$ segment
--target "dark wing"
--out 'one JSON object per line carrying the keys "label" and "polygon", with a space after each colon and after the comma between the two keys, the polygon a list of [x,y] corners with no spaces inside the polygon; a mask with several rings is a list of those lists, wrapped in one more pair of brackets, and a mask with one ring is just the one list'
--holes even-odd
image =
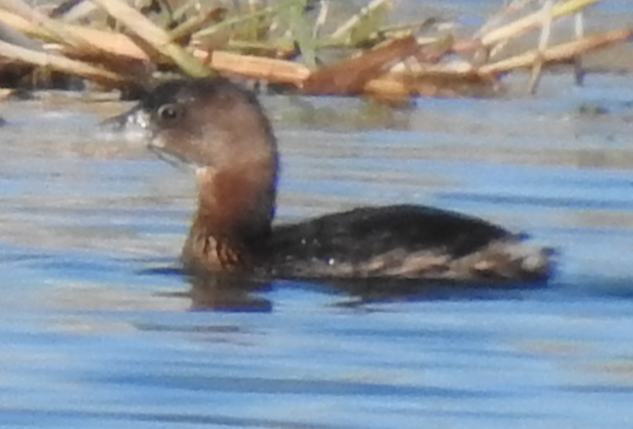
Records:
{"label": "dark wing", "polygon": [[401,274],[409,276],[424,275],[424,271],[447,270],[446,266],[438,268],[437,265],[458,259],[478,251],[495,241],[514,237],[508,231],[480,219],[429,207],[410,205],[383,207],[366,207],[329,215],[295,224],[275,226],[269,254],[277,275],[318,277],[325,276],[373,276]]}

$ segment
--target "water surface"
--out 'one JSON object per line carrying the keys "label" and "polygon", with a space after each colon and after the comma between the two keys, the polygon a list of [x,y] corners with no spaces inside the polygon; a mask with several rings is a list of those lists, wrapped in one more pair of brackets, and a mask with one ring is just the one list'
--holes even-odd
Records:
{"label": "water surface", "polygon": [[0,297],[0,425],[7,427],[153,428],[158,427],[341,428],[497,427],[558,428],[625,428],[633,425],[633,266],[630,255],[633,249],[633,78],[613,75],[589,77],[586,88],[572,87],[569,76],[549,76],[537,97],[488,100],[418,100],[412,109],[397,111],[368,106],[357,100],[268,97],[263,100],[278,132],[283,163],[278,217],[285,221],[365,204],[420,203],[472,213],[532,234],[535,242],[556,247],[560,253],[558,272],[548,288],[400,297],[369,303],[320,285],[286,281],[275,282],[270,289],[248,295],[247,312],[201,311],[194,285],[174,270],[193,206],[194,188],[190,175],[154,158],[138,141],[100,133],[98,121],[125,108],[125,104],[52,99],[4,103],[2,114],[9,124],[0,129],[0,270],[3,279]]}

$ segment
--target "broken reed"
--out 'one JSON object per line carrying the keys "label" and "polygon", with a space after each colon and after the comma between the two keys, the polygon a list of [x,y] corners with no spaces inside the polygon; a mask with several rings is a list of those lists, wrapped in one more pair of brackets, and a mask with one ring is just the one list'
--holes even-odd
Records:
{"label": "broken reed", "polygon": [[[176,74],[192,77],[202,77],[218,73],[255,79],[283,85],[303,93],[348,95],[367,94],[388,99],[423,94],[453,95],[453,89],[468,82],[492,88],[500,75],[519,69],[532,68],[531,90],[535,90],[541,72],[553,63],[577,61],[583,54],[628,40],[633,33],[632,28],[614,29],[586,36],[582,27],[582,12],[587,7],[605,0],[548,0],[542,4],[527,0],[515,0],[490,18],[488,22],[471,36],[459,38],[443,29],[440,20],[429,18],[386,27],[387,17],[396,0],[374,0],[336,26],[331,25],[334,1],[280,0],[269,4],[252,0],[238,9],[219,7],[204,8],[197,0],[189,0],[175,10],[164,0],[155,0],[147,7],[137,10],[121,0],[69,0],[51,13],[37,10],[20,0],[0,0],[0,22],[36,42],[28,46],[0,41],[0,71],[16,64],[47,68],[64,74],[80,76],[108,88],[149,85],[157,77]],[[504,59],[501,55],[506,44],[530,32],[540,32],[538,44],[533,48]],[[574,16],[576,25],[567,42],[550,45],[551,27],[558,19]],[[334,50],[339,60],[324,65],[322,59]],[[79,5],[88,11],[78,13]]]}

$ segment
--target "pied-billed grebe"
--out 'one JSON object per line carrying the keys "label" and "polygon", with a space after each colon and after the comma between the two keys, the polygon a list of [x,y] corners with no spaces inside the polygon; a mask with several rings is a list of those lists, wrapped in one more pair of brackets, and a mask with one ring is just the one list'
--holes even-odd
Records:
{"label": "pied-billed grebe", "polygon": [[185,269],[197,273],[236,273],[277,278],[344,279],[397,278],[468,283],[509,282],[548,279],[552,268],[549,250],[524,243],[524,237],[477,218],[439,209],[413,205],[401,205],[382,207],[365,207],[308,220],[304,222],[273,226],[278,170],[278,155],[276,141],[269,122],[255,96],[250,92],[223,78],[165,82],[150,92],[133,111],[137,122],[143,124],[150,132],[150,147],[166,156],[180,160],[195,167],[198,190],[198,208],[181,256]]}

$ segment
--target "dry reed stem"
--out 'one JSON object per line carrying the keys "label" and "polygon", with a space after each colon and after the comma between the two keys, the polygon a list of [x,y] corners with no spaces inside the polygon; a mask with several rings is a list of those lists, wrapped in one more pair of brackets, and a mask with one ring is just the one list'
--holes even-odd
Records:
{"label": "dry reed stem", "polygon": [[483,35],[491,31],[496,27],[497,27],[506,19],[511,15],[516,13],[525,7],[530,3],[534,2],[536,0],[512,0],[505,6],[499,11],[492,15],[481,28],[480,27],[473,36],[475,38],[479,38]]}
{"label": "dry reed stem", "polygon": [[[574,58],[573,70],[574,72],[574,77],[576,85],[582,85],[584,77],[583,61],[581,55]],[[574,35],[576,40],[582,39],[584,35],[584,23],[583,14],[584,13],[580,12],[575,15],[574,26]]]}
{"label": "dry reed stem", "polygon": [[47,31],[41,26],[36,25],[32,20],[28,20],[19,15],[4,10],[0,10],[0,22],[1,22],[19,32],[41,39],[51,41],[57,41],[57,39],[54,35]]}
{"label": "dry reed stem", "polygon": [[[4,88],[0,88],[0,101],[4,100],[12,96],[16,93],[16,90],[12,89]],[[2,119],[0,119],[0,126],[2,122]]]}
{"label": "dry reed stem", "polygon": [[91,0],[102,8],[110,15],[125,25],[129,30],[133,32],[159,52],[172,60],[184,72],[191,77],[204,77],[212,75],[212,71],[201,63],[194,57],[176,43],[173,43],[167,33],[155,25],[134,8],[119,0]]}
{"label": "dry reed stem", "polygon": [[326,23],[329,11],[329,2],[325,1],[321,1],[320,4],[319,12],[315,21],[314,28],[313,26],[312,37],[317,40],[320,36],[320,32],[322,28]]}
{"label": "dry reed stem", "polygon": [[75,26],[69,27],[73,31],[91,41],[94,46],[104,53],[118,57],[122,57],[133,60],[149,62],[153,59],[131,39],[126,34],[117,33],[95,29],[87,27]]}
{"label": "dry reed stem", "polygon": [[[553,46],[549,48],[541,54],[545,63],[568,61],[579,55],[613,44],[624,41],[633,35],[633,29],[617,29],[589,36],[582,39]],[[539,54],[538,50],[534,50],[494,63],[484,65],[478,68],[477,73],[484,77],[492,75],[496,75],[532,65],[537,58]]]}
{"label": "dry reed stem", "polygon": [[225,8],[217,7],[210,11],[203,13],[202,12],[192,17],[175,28],[169,31],[169,38],[173,41],[179,41],[188,37],[205,27],[209,23],[216,20],[227,11]]}
{"label": "dry reed stem", "polygon": [[[90,41],[95,48],[113,55],[141,61],[149,61],[150,57],[129,38],[123,34],[99,30],[78,25],[68,24],[64,24],[66,30],[83,38]],[[57,39],[44,29],[26,20],[19,16],[6,11],[0,10],[0,21],[13,28],[25,34],[44,40],[54,41]],[[78,50],[73,50],[70,52],[75,52]]]}
{"label": "dry reed stem", "polygon": [[66,29],[63,24],[47,17],[47,16],[19,0],[0,0],[0,8],[14,13],[32,24],[40,27],[58,42],[69,46],[96,54],[96,51],[88,41]]}
{"label": "dry reed stem", "polygon": [[400,76],[400,78],[407,78],[415,79],[433,76],[435,77],[458,78],[460,77],[467,78],[477,74],[475,68],[470,63],[464,62],[452,62],[444,64],[424,63],[418,63],[413,66],[400,63],[393,67],[389,72],[390,75],[396,76]]}
{"label": "dry reed stem", "polygon": [[534,94],[540,80],[544,63],[543,53],[547,48],[551,34],[552,18],[551,11],[553,4],[553,0],[546,0],[542,10],[542,17],[543,21],[541,27],[541,33],[538,48],[537,46],[538,55],[533,65],[529,82],[528,83],[528,93]]}
{"label": "dry reed stem", "polygon": [[332,33],[330,37],[331,39],[336,40],[344,37],[350,34],[353,29],[362,22],[364,18],[372,13],[377,9],[392,3],[392,0],[374,0],[356,14],[353,16]]}
{"label": "dry reed stem", "polygon": [[412,55],[420,48],[414,36],[409,36],[404,38],[391,41],[380,47],[370,51],[365,52],[357,57],[345,60],[330,66],[322,68],[312,73],[304,83],[303,93],[347,95],[361,93],[366,83],[379,74],[387,67]]}
{"label": "dry reed stem", "polygon": [[203,29],[193,34],[192,37],[199,39],[229,29],[234,26],[245,23],[252,20],[262,19],[269,15],[271,15],[281,8],[292,6],[294,4],[299,0],[289,0],[281,1],[281,0],[273,4],[258,10],[248,13],[240,14],[236,16],[232,16],[219,23],[208,28]]}
{"label": "dry reed stem", "polygon": [[471,72],[467,72],[442,70],[438,73],[417,73],[413,76],[397,74],[390,74],[368,81],[364,88],[364,94],[376,99],[392,103],[397,102],[401,103],[412,96],[426,96],[430,97],[443,96],[471,96],[475,94],[490,94],[494,87],[494,81],[482,78]]}
{"label": "dry reed stem", "polygon": [[366,83],[363,89],[363,93],[370,95],[388,99],[403,100],[413,95],[412,87],[400,79],[396,79],[385,77],[373,79]]}
{"label": "dry reed stem", "polygon": [[20,47],[0,41],[0,56],[22,63],[30,64],[41,67],[46,67],[61,72],[79,76],[99,83],[107,87],[119,87],[123,84],[130,81],[128,77],[87,64],[83,62],[70,59],[60,56],[32,50]]}
{"label": "dry reed stem", "polygon": [[237,54],[221,51],[214,51],[211,55],[211,67],[221,73],[231,73],[255,79],[259,79],[270,82],[291,84],[299,87],[310,76],[310,70],[304,65],[289,61]]}
{"label": "dry reed stem", "polygon": [[[489,46],[513,37],[516,37],[541,25],[543,11],[538,11],[504,26],[491,31],[480,37],[482,46]],[[572,14],[590,5],[600,2],[605,0],[569,0],[564,3],[558,4],[553,7],[551,12],[552,20],[567,15]]]}

